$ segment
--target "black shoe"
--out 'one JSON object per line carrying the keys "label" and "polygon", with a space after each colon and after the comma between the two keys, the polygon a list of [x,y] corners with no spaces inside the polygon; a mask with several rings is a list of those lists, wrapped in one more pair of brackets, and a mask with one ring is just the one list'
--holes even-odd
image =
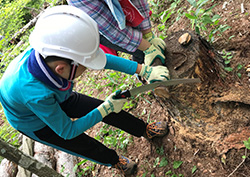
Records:
{"label": "black shoe", "polygon": [[167,124],[167,122],[155,122],[151,123],[147,125],[145,134],[143,135],[145,138],[150,140],[155,137],[162,137],[168,134],[169,130],[169,128]]}
{"label": "black shoe", "polygon": [[123,156],[120,156],[119,158],[119,162],[115,165],[113,166],[118,169],[125,175],[130,175],[134,174],[137,168],[137,164],[130,159]]}

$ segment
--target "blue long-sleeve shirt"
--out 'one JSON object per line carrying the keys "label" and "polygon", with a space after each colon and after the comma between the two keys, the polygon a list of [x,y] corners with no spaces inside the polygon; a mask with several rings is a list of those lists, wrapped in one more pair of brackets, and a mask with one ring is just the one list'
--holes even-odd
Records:
{"label": "blue long-sleeve shirt", "polygon": [[[64,139],[71,139],[79,135],[102,120],[102,117],[98,109],[95,109],[84,116],[74,121],[71,120],[61,108],[59,104],[66,100],[72,92],[73,85],[72,83],[70,89],[63,91],[49,86],[45,84],[32,75],[28,70],[28,58],[33,50],[32,48],[28,48],[21,54],[11,62],[4,74],[0,82],[0,100],[4,110],[7,119],[11,125],[16,129],[23,132],[40,130],[47,125],[56,133]],[[112,69],[130,74],[134,74],[137,68],[137,63],[132,61],[115,56],[107,54],[107,63],[105,67],[107,69]]]}

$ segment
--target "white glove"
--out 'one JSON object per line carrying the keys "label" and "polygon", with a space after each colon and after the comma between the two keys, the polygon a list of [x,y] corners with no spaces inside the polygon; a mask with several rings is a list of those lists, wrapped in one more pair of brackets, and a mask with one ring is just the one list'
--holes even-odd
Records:
{"label": "white glove", "polygon": [[113,112],[118,113],[121,111],[124,104],[127,100],[123,98],[116,99],[115,96],[121,92],[121,90],[119,90],[113,93],[108,97],[106,98],[105,103],[104,101],[101,105],[100,104],[97,108],[101,114],[103,118],[109,114]]}
{"label": "white glove", "polygon": [[169,73],[169,69],[168,71],[167,67],[163,66],[149,66],[142,64],[142,67],[140,73],[138,75],[145,78],[148,82],[152,83],[158,81],[165,81],[170,79]]}
{"label": "white glove", "polygon": [[143,35],[144,40],[145,39],[152,44],[159,50],[161,51],[163,55],[164,55],[166,47],[166,43],[160,38],[154,37],[156,36],[152,33],[154,32],[150,32],[148,33]]}
{"label": "white glove", "polygon": [[144,51],[145,56],[144,63],[147,65],[151,66],[156,58],[159,58],[161,60],[162,64],[165,64],[165,57],[163,53],[159,49],[154,46],[156,45],[151,44],[151,45],[148,49]]}

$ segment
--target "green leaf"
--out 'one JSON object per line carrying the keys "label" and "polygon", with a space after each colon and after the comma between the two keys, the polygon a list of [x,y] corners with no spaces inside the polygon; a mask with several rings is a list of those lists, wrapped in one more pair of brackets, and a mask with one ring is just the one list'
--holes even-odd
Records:
{"label": "green leaf", "polygon": [[170,170],[166,172],[165,175],[169,175],[172,174],[172,171]]}
{"label": "green leaf", "polygon": [[204,13],[211,11],[217,4],[214,4],[214,5],[204,11]]}
{"label": "green leaf", "polygon": [[157,26],[159,31],[163,31],[165,29],[165,25],[163,24],[161,25],[159,25]]}
{"label": "green leaf", "polygon": [[238,70],[242,69],[244,67],[240,64],[238,64],[237,67]]}
{"label": "green leaf", "polygon": [[202,22],[204,25],[209,24],[213,23],[212,22],[212,20],[208,15],[204,15],[202,18]]}
{"label": "green leaf", "polygon": [[196,33],[200,35],[200,31],[198,26],[195,26],[195,29]]}
{"label": "green leaf", "polygon": [[170,17],[172,13],[172,11],[168,13],[166,17],[164,17],[164,20],[163,18],[162,23],[165,23]]}
{"label": "green leaf", "polygon": [[185,16],[190,19],[194,19],[193,20],[197,19],[197,17],[187,13],[185,13]]}
{"label": "green leaf", "polygon": [[194,7],[198,6],[197,5],[196,1],[194,0],[186,0]]}
{"label": "green leaf", "polygon": [[223,63],[228,64],[232,61],[228,60],[227,60]]}
{"label": "green leaf", "polygon": [[229,67],[225,67],[224,69],[229,72],[233,71],[233,68]]}
{"label": "green leaf", "polygon": [[229,37],[229,40],[235,37],[235,35],[233,35]]}
{"label": "green leaf", "polygon": [[197,169],[197,167],[195,166],[193,166],[192,171],[192,175]]}
{"label": "green leaf", "polygon": [[198,4],[198,8],[202,7],[204,5],[209,1],[207,0],[200,0],[196,3]]}
{"label": "green leaf", "polygon": [[250,150],[250,136],[249,139],[247,141],[243,141],[246,148]]}
{"label": "green leaf", "polygon": [[231,27],[226,25],[222,25],[222,27],[221,25],[219,29],[221,32],[225,32],[227,30],[231,28]]}
{"label": "green leaf", "polygon": [[213,23],[214,22],[218,21],[219,22],[218,18],[219,20],[221,17],[221,16],[216,14],[216,16],[215,14],[212,18]]}
{"label": "green leaf", "polygon": [[153,167],[155,168],[158,164],[160,160],[160,158],[158,156],[155,160]]}
{"label": "green leaf", "polygon": [[168,162],[166,158],[164,157],[163,157],[159,165],[159,167],[163,167],[169,164],[168,163]]}
{"label": "green leaf", "polygon": [[180,167],[183,162],[181,161],[175,161],[173,164],[173,168],[176,169]]}

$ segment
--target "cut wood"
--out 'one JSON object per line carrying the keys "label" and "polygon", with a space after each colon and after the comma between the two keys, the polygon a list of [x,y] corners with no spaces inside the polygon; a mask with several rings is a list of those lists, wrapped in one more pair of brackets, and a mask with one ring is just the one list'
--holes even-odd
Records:
{"label": "cut wood", "polygon": [[[41,162],[42,163],[53,169],[55,169],[56,163],[56,159],[54,157],[54,148],[51,147],[40,143],[39,142],[35,142],[34,147],[34,158]],[[32,177],[37,177],[37,175],[33,174],[32,173]]]}
{"label": "cut wood", "polygon": [[[22,137],[22,146],[20,148],[22,151],[23,152],[28,155],[31,156],[33,156],[33,152],[34,154],[33,149],[34,142],[33,140],[29,138],[24,135],[22,135],[23,139]],[[18,170],[17,177],[29,177],[31,176],[31,172],[19,166],[18,165]]]}
{"label": "cut wood", "polygon": [[40,177],[46,177],[50,176],[59,177],[63,177],[62,175],[58,173],[54,170],[50,168],[46,165],[38,161],[34,158],[26,154],[25,154],[21,151],[5,142],[1,139],[0,140],[0,156],[1,156],[15,163],[37,175]]}
{"label": "cut wood", "polygon": [[6,159],[4,159],[1,161],[0,168],[0,177],[15,177],[17,173],[17,165],[14,163]]}

